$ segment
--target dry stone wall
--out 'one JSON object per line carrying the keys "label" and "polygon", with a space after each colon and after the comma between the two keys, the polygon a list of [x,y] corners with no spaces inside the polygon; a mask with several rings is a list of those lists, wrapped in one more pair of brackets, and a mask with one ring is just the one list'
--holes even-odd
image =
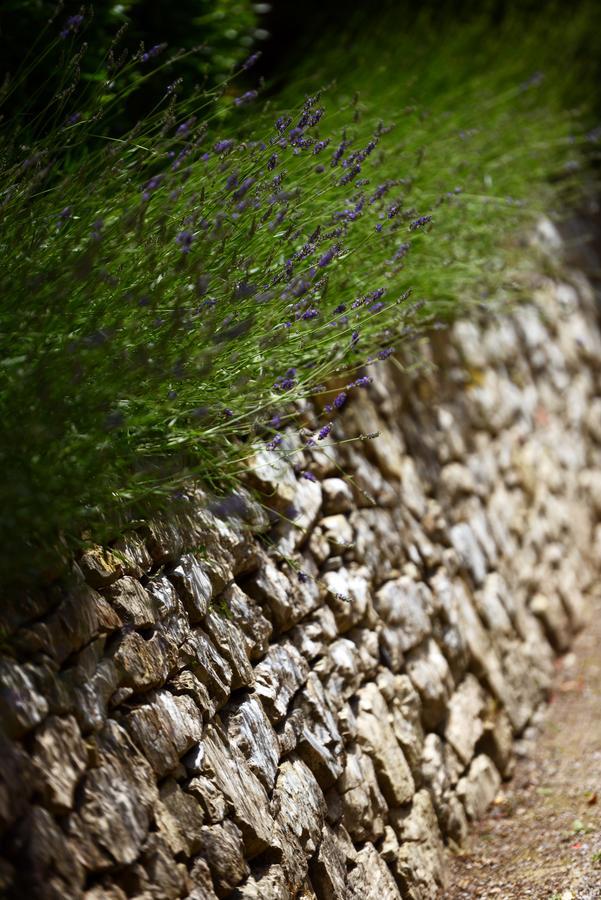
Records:
{"label": "dry stone wall", "polygon": [[563,280],[539,277],[532,286],[533,302],[506,316],[461,322],[423,347],[433,365],[411,379],[389,363],[376,370],[372,387],[355,393],[332,433],[337,440],[378,431],[379,437],[297,452],[291,463],[267,452],[253,476],[279,520],[247,495],[214,505],[193,494],[179,515],[150,525],[106,550],[91,550],[77,562],[71,584],[5,603],[1,662],[0,895],[10,897],[100,900],[132,898],[381,900],[437,898],[444,879],[444,844],[461,844],[471,821],[482,814],[512,770],[512,739],[525,731],[546,696],[556,653],[565,650],[585,613],[601,514],[601,347],[594,298],[585,280],[569,273]]}

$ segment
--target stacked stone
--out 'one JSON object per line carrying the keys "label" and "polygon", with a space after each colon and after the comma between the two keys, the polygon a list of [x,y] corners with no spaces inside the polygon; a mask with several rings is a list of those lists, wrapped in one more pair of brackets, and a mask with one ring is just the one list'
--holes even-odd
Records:
{"label": "stacked stone", "polygon": [[512,770],[512,738],[523,733],[547,694],[556,652],[564,650],[583,619],[584,598],[594,579],[590,560],[600,536],[601,348],[592,293],[575,274],[569,283],[539,278],[532,303],[507,316],[460,323],[422,348],[434,365],[412,379],[382,364],[370,392],[359,392],[335,428],[337,439],[379,430],[379,439],[345,443],[320,451],[299,450],[291,460],[315,474],[316,483],[302,478],[276,452],[259,457],[254,475],[270,506],[288,514],[283,524],[243,492],[228,519],[196,497],[187,512],[149,525],[109,548],[88,551],[74,568],[71,585],[20,598],[6,607],[1,672],[0,890],[1,896],[121,900],[125,898],[382,900],[435,898],[444,879],[444,844],[461,844],[471,820],[482,814]]}

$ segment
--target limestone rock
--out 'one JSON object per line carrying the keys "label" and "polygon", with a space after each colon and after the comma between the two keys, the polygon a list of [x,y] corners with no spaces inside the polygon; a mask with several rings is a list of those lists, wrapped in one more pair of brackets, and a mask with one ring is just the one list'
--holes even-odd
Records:
{"label": "limestone rock", "polygon": [[0,719],[9,737],[19,737],[40,723],[48,711],[48,702],[36,691],[32,668],[28,665],[21,666],[8,658],[0,659]]}
{"label": "limestone rock", "polygon": [[93,870],[101,870],[119,864],[130,864],[137,858],[152,821],[152,811],[158,795],[150,766],[135,750],[126,732],[110,719],[98,740],[99,748],[98,766],[88,771],[84,780],[77,812],[70,817],[69,826],[77,857]]}
{"label": "limestone rock", "polygon": [[237,705],[228,707],[222,715],[230,739],[241,751],[255,775],[259,778],[267,790],[271,790],[275,782],[279,757],[279,749],[278,738],[260,702],[254,696],[246,697]]}
{"label": "limestone rock", "polygon": [[125,576],[105,589],[105,595],[124,622],[139,627],[148,627],[154,625],[158,618],[158,610],[156,601],[141,585],[138,581],[129,576]]}
{"label": "limestone rock", "polygon": [[501,781],[499,773],[490,759],[485,754],[481,754],[474,759],[466,776],[460,780],[457,786],[457,794],[465,806],[466,812],[470,819],[477,819],[482,816],[497,794]]}
{"label": "limestone rock", "polygon": [[482,689],[474,676],[469,673],[450,699],[447,723],[445,729],[445,736],[466,765],[471,761],[474,749],[483,732],[482,714],[484,709],[484,695]]}
{"label": "limestone rock", "polygon": [[244,857],[244,850],[241,832],[233,822],[226,821],[220,824],[204,826],[199,830],[199,840],[201,857],[207,861],[216,888],[220,896],[228,894],[249,874],[249,869]]}
{"label": "limestone rock", "polygon": [[86,768],[87,762],[87,752],[74,716],[58,717],[51,715],[36,732],[33,747],[33,758],[38,774],[38,782],[43,786],[42,791],[46,802],[57,813],[64,813],[72,808],[75,788]]}
{"label": "limestone rock", "polygon": [[273,629],[271,622],[264,616],[259,605],[242,591],[237,584],[232,584],[222,593],[222,598],[230,612],[232,619],[238,626],[244,634],[250,660],[256,660],[264,656],[268,649]]}
{"label": "limestone rock", "polygon": [[382,791],[389,804],[399,806],[408,802],[414,794],[414,781],[402,751],[395,737],[390,722],[390,715],[383,697],[373,684],[368,684],[358,692],[357,727],[358,742],[371,757],[374,763]]}
{"label": "limestone rock", "polygon": [[181,855],[189,858],[197,853],[203,845],[202,827],[203,823],[203,813],[200,805],[191,793],[184,792],[173,778],[167,778],[162,783],[159,790],[159,798],[155,805],[155,817],[159,834],[168,846],[173,856]]}
{"label": "limestone rock", "polygon": [[202,744],[204,750],[203,769],[204,775],[211,780],[225,797],[235,822],[242,832],[247,857],[251,858],[269,847],[279,848],[280,838],[271,816],[268,798],[264,787],[251,770],[245,759],[235,747],[228,747],[224,735],[214,726],[208,726]]}
{"label": "limestone rock", "polygon": [[393,824],[400,843],[393,865],[403,892],[403,896],[415,900],[436,900],[444,878],[444,852],[436,817],[428,791],[420,790],[415,796],[410,813],[397,813],[393,818]]}
{"label": "limestone rock", "polygon": [[424,644],[412,650],[408,656],[406,668],[410,678],[421,699],[422,705],[422,717],[424,725],[427,729],[435,728],[444,718],[448,701],[453,687],[452,678],[447,662],[437,645],[432,639],[428,639]]}
{"label": "limestone rock", "polygon": [[399,671],[404,661],[404,654],[419,643],[431,633],[432,600],[427,586],[421,583],[416,583],[404,576],[398,579],[386,582],[374,596],[374,607],[386,625],[380,633],[380,640],[385,658],[393,671]]}
{"label": "limestone rock", "polygon": [[196,624],[202,621],[208,610],[208,606],[212,596],[212,587],[211,582],[202,565],[193,554],[186,554],[180,558],[177,566],[169,572],[169,577],[175,586],[181,598],[191,623]]}
{"label": "limestone rock", "polygon": [[389,869],[372,844],[367,843],[356,856],[356,864],[348,876],[349,896],[352,900],[400,900],[400,894],[394,878]]}
{"label": "limestone rock", "polygon": [[255,692],[264,703],[272,721],[277,721],[285,715],[290,701],[298,689],[305,681],[309,670],[306,662],[293,644],[288,640],[272,646],[264,658],[255,668]]}
{"label": "limestone rock", "polygon": [[[352,491],[348,483],[341,478],[325,478],[321,483],[323,498],[324,510],[327,515],[333,515],[348,512],[352,509],[353,501],[353,496]],[[601,425],[599,431],[601,436]]]}
{"label": "limestone rock", "polygon": [[368,572],[363,566],[362,568],[342,569],[338,571],[326,572],[323,577],[323,582],[328,591],[327,600],[334,614],[338,630],[342,633],[362,620],[368,608],[369,598],[369,589]]}
{"label": "limestone rock", "polygon": [[379,787],[372,759],[355,744],[347,749],[345,768],[337,783],[337,789],[341,795],[342,821],[347,831],[355,841],[376,840],[383,835],[387,812],[386,803]]}
{"label": "limestone rock", "polygon": [[202,731],[201,714],[191,697],[184,695],[175,695],[167,690],[160,690],[148,695],[148,702],[132,710],[124,718],[124,725],[135,743],[152,766],[158,776],[162,776],[174,769],[185,752],[201,739]]}
{"label": "limestone rock", "polygon": [[293,885],[300,885],[307,871],[309,858],[318,847],[326,810],[324,798],[317,782],[308,767],[299,759],[291,759],[283,762],[280,767],[272,803],[277,812],[276,817],[282,829],[283,866]]}

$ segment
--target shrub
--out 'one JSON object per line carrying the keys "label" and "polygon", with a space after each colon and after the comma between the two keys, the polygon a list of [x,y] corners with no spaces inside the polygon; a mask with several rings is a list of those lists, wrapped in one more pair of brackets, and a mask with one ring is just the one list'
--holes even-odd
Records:
{"label": "shrub", "polygon": [[[88,539],[107,539],[131,519],[170,498],[192,477],[218,493],[236,486],[258,444],[279,453],[281,430],[295,415],[299,403],[345,372],[347,388],[326,395],[320,425],[302,439],[307,447],[320,446],[350,392],[362,389],[378,360],[436,323],[511,291],[506,268],[523,264],[511,235],[572,188],[588,137],[574,114],[559,108],[555,76],[541,78],[522,57],[534,38],[528,36],[498,58],[499,40],[480,25],[451,31],[445,42],[425,30],[409,33],[371,25],[348,58],[318,53],[313,68],[324,85],[335,72],[338,84],[317,92],[311,73],[278,98],[249,87],[247,64],[219,88],[181,97],[176,77],[163,93],[155,110],[116,139],[101,138],[121,104],[147,61],[138,57],[114,74],[112,88],[54,97],[50,122],[37,141],[24,149],[15,123],[3,128],[0,185],[4,220],[1,329],[3,345],[0,390],[2,416],[0,538],[5,571],[27,556],[29,572],[43,570]],[[63,83],[68,83],[78,53],[63,63]]]}

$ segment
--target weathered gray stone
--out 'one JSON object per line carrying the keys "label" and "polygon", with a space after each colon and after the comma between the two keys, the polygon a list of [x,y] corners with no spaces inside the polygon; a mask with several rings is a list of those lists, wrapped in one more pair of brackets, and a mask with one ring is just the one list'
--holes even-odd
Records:
{"label": "weathered gray stone", "polygon": [[57,813],[64,813],[72,808],[75,788],[86,768],[87,762],[87,752],[74,716],[59,718],[51,715],[35,733],[32,756],[37,770],[37,780],[42,786],[42,792],[45,802]]}
{"label": "weathered gray stone", "polygon": [[448,706],[448,717],[445,729],[445,737],[453,747],[466,766],[472,758],[475,747],[483,732],[482,714],[485,700],[483,692],[476,678],[472,675],[468,674],[451,697]]}
{"label": "weathered gray stone", "polygon": [[359,743],[373,760],[381,789],[389,804],[399,806],[408,802],[414,794],[414,782],[403,753],[395,737],[390,722],[390,714],[382,696],[374,684],[368,684],[358,692],[357,727],[357,738]]}
{"label": "weathered gray stone", "polygon": [[251,685],[253,681],[253,673],[242,632],[229,618],[218,612],[212,610],[206,615],[205,626],[207,631],[218,651],[228,663],[232,672],[232,690],[245,686]]}
{"label": "weathered gray stone", "polygon": [[137,692],[142,692],[162,685],[176,665],[178,657],[178,649],[161,630],[157,628],[147,640],[136,631],[126,631],[121,634],[112,648],[112,656],[116,666],[121,675],[120,682],[122,686],[130,687]]}
{"label": "weathered gray stone", "polygon": [[191,793],[184,792],[173,778],[167,778],[162,783],[159,790],[159,798],[155,805],[155,820],[158,827],[158,832],[174,856],[182,855],[190,857],[196,854],[202,846],[202,836],[201,831],[204,818],[201,806]]}
{"label": "weathered gray stone", "polygon": [[186,639],[180,649],[180,659],[182,664],[190,668],[200,682],[206,685],[212,697],[220,705],[226,702],[230,694],[232,681],[232,670],[228,662],[223,658],[207,635],[200,628],[196,628]]}
{"label": "weathered gray stone", "polygon": [[369,589],[368,572],[364,567],[354,568],[342,569],[338,571],[326,572],[323,577],[323,582],[327,590],[327,601],[333,611],[338,629],[342,633],[362,620],[368,610],[369,596]]}
{"label": "weathered gray stone", "polygon": [[177,566],[169,572],[169,577],[175,586],[183,603],[191,623],[196,624],[202,621],[208,610],[208,606],[212,596],[212,587],[211,582],[203,567],[202,563],[192,554],[186,554],[180,558]]}
{"label": "weathered gray stone", "polygon": [[312,858],[310,871],[312,883],[322,900],[344,900],[348,897],[347,878],[347,860],[335,838],[333,831],[328,826],[324,825],[317,854]]}
{"label": "weathered gray stone", "polygon": [[246,590],[268,610],[278,630],[285,631],[289,629],[298,621],[318,606],[319,592],[311,580],[307,582],[308,590],[301,590],[300,585],[290,581],[269,559],[265,559],[261,567],[245,585]]}
{"label": "weathered gray stone", "polygon": [[158,794],[152,771],[143,757],[137,753],[126,733],[117,723],[109,720],[98,740],[99,750],[98,765],[86,773],[77,810],[69,819],[69,830],[77,859],[93,870],[101,870],[115,865],[132,863],[137,857],[148,832]]}
{"label": "weathered gray stone", "polygon": [[[325,478],[321,483],[323,498],[324,512],[328,515],[333,515],[348,512],[352,509],[353,503],[353,496],[352,491],[348,483],[341,478]],[[601,424],[599,432],[601,433]]]}
{"label": "weathered gray stone", "polygon": [[411,809],[408,813],[398,812],[393,815],[393,825],[400,843],[398,851],[392,863],[404,896],[413,900],[436,900],[444,880],[444,863],[443,846],[435,814],[428,791],[420,790],[415,796]]}
{"label": "weathered gray stone", "polygon": [[422,719],[426,729],[433,729],[444,719],[446,708],[453,686],[452,677],[446,660],[437,645],[432,639],[428,639],[424,644],[414,649],[408,653],[406,670],[415,688],[419,693],[422,704]]}
{"label": "weathered gray stone", "polygon": [[0,720],[9,737],[19,737],[40,723],[48,711],[48,702],[36,691],[32,668],[28,665],[21,666],[8,657],[0,660]]}
{"label": "weathered gray stone", "polygon": [[323,795],[315,778],[301,759],[291,759],[283,762],[280,767],[272,802],[273,808],[277,810],[276,818],[281,827],[282,835],[283,866],[292,885],[300,886],[308,868],[308,859],[318,847],[325,816],[326,807]]}
{"label": "weathered gray stone", "polygon": [[244,633],[251,660],[255,660],[264,656],[267,651],[273,630],[272,625],[262,613],[260,606],[242,591],[235,583],[226,588],[222,595],[223,600],[230,612],[232,619]]}
{"label": "weathered gray stone", "polygon": [[260,702],[255,697],[251,696],[243,699],[239,704],[227,708],[222,715],[229,739],[238,747],[246,759],[250,768],[268,790],[272,789],[275,781],[279,756],[279,745],[278,738]]}
{"label": "weathered gray stone", "polygon": [[226,821],[220,824],[204,826],[199,830],[200,855],[208,864],[214,884],[220,896],[230,893],[249,873],[249,869],[244,857],[244,849],[241,832],[232,821]]}
{"label": "weathered gray stone", "polygon": [[186,893],[185,887],[188,881],[188,874],[186,868],[183,864],[176,864],[165,841],[157,833],[150,833],[143,847],[140,862],[147,875],[153,897],[159,896],[169,900],[176,900]]}
{"label": "weathered gray stone", "polygon": [[106,597],[124,622],[139,627],[147,627],[155,624],[159,616],[157,601],[143,588],[139,582],[129,576],[125,576],[104,589]]}
{"label": "weathered gray stone", "polygon": [[341,796],[342,821],[347,831],[355,841],[376,840],[383,835],[387,812],[386,803],[379,787],[372,759],[357,744],[347,748],[345,768],[337,783],[337,789]]}
{"label": "weathered gray stone", "polygon": [[[227,804],[224,796],[210,778],[200,775],[189,782],[186,789],[198,802],[201,808],[203,817],[207,824],[213,824],[223,821],[227,812]],[[204,745],[200,746],[201,753],[196,755],[195,771],[202,771],[204,758]]]}
{"label": "weathered gray stone", "polygon": [[337,725],[335,713],[328,702],[323,686],[315,673],[310,673],[296,706],[302,713],[302,728],[298,742],[298,751],[317,779],[322,788],[326,788],[341,774],[344,763],[344,748]]}
{"label": "weathered gray stone", "polygon": [[374,606],[377,612],[384,621],[385,626],[380,633],[380,641],[384,657],[392,671],[399,671],[404,661],[404,654],[419,643],[431,633],[432,598],[429,589],[422,583],[416,583],[405,576],[393,581],[386,582],[377,592],[374,597]]}
{"label": "weathered gray stone", "polygon": [[231,895],[237,900],[290,900],[289,881],[281,865],[271,865],[256,871],[245,883]]}
{"label": "weathered gray stone", "polygon": [[349,896],[350,900],[400,900],[401,895],[389,869],[372,844],[367,843],[356,856],[356,864],[348,876]]}
{"label": "weathered gray stone", "polygon": [[125,727],[135,743],[152,766],[158,776],[162,776],[174,769],[185,752],[201,739],[202,731],[201,713],[190,696],[184,695],[175,695],[167,690],[160,690],[148,695],[148,702],[128,713],[123,720]]}
{"label": "weathered gray stone", "polygon": [[485,754],[481,754],[474,759],[466,776],[460,780],[457,786],[457,794],[463,804],[470,819],[477,819],[481,817],[495,797],[500,786],[501,780],[499,773],[490,759]]}
{"label": "weathered gray stone", "polygon": [[247,857],[252,857],[269,847],[280,848],[280,839],[278,829],[274,827],[267,795],[263,786],[253,773],[240,752],[234,747],[228,747],[224,736],[215,726],[208,726],[202,744],[204,749],[203,770],[204,775],[213,781],[226,799],[235,822],[242,832]]}
{"label": "weathered gray stone", "polygon": [[290,701],[300,686],[305,682],[309,669],[307,664],[294,645],[289,641],[284,641],[271,647],[264,659],[255,668],[255,692],[264,703],[271,719],[276,722],[285,715]]}
{"label": "weathered gray stone", "polygon": [[452,544],[456,551],[463,566],[471,575],[476,585],[480,585],[484,582],[487,572],[487,567],[484,555],[478,544],[471,528],[468,523],[459,523],[451,528],[450,533]]}

